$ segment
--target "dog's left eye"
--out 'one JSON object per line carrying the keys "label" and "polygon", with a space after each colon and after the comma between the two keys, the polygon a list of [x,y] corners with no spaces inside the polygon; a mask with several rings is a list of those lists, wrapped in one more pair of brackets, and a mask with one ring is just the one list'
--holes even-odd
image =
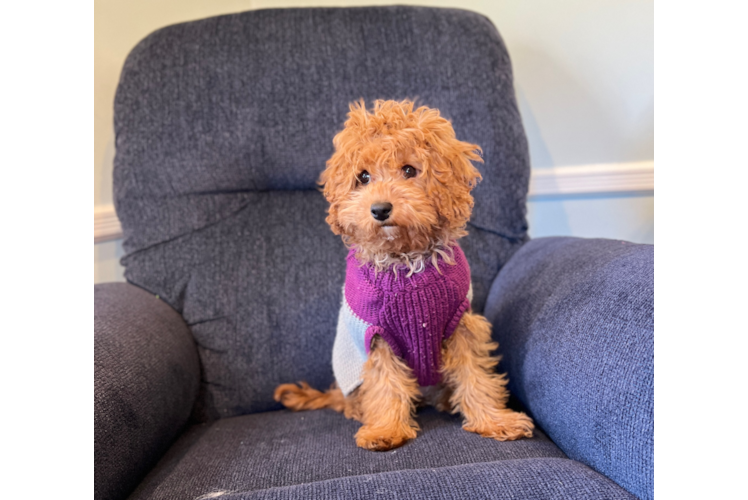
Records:
{"label": "dog's left eye", "polygon": [[370,181],[370,175],[367,170],[363,170],[357,177],[358,182],[362,185],[367,185]]}
{"label": "dog's left eye", "polygon": [[409,165],[406,165],[402,167],[403,174],[406,179],[411,178],[416,176],[417,172],[417,171],[414,167]]}

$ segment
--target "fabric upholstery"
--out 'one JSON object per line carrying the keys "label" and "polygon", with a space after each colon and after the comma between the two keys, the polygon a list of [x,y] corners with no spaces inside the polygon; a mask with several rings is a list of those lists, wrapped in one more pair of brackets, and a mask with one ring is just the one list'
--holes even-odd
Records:
{"label": "fabric upholstery", "polygon": [[502,365],[510,377],[509,388],[527,407],[536,421],[570,458],[581,461],[607,476],[640,498],[653,498],[654,470],[654,380],[653,376],[654,354],[654,247],[613,240],[566,238],[543,238],[531,241],[515,254],[498,276],[487,301],[486,316],[494,324],[494,335],[504,356]]}
{"label": "fabric upholstery", "polygon": [[198,357],[188,327],[178,313],[162,301],[147,292],[125,283],[95,285],[94,320],[95,375],[94,384],[94,419],[95,499],[124,499],[137,485],[163,454],[186,424],[197,394],[200,374]]}
{"label": "fabric upholstery", "polygon": [[204,374],[194,416],[203,421],[251,412],[278,409],[271,396],[276,384],[303,379],[322,388],[332,383],[331,354],[345,266],[345,247],[324,223],[326,203],[314,184],[332,150],[332,137],[342,126],[350,102],[359,99],[419,97],[419,102],[437,108],[452,121],[458,137],[483,147],[482,182],[474,191],[476,201],[469,236],[460,241],[473,273],[474,309],[481,312],[491,283],[502,265],[526,239],[525,201],[529,174],[528,149],[515,99],[509,56],[496,30],[485,17],[467,11],[396,6],[346,9],[289,9],[252,11],[170,26],[153,33],[135,47],[124,65],[115,101],[116,152],[114,177],[116,210],[124,228],[126,256],[122,259],[127,280],[161,297],[183,315],[195,337]]}
{"label": "fabric upholstery", "polygon": [[393,498],[415,500],[469,499],[518,500],[552,499],[557,500],[631,500],[636,498],[610,480],[576,461],[554,458],[521,459],[427,469],[405,470],[304,484],[251,492],[231,493],[215,497],[221,500],[260,500],[333,499],[346,500],[378,498]]}
{"label": "fabric upholstery", "polygon": [[[395,450],[380,453],[363,450],[355,445],[353,436],[360,424],[330,410],[293,413],[287,410],[246,415],[194,426],[180,439],[134,493],[131,500],[191,499],[217,492],[234,492],[228,498],[366,498],[396,489],[405,498],[481,498],[450,493],[450,487],[457,492],[484,492],[486,498],[510,498],[510,493],[520,498],[531,498],[530,492],[575,492],[581,496],[566,495],[557,498],[628,498],[627,493],[607,479],[582,465],[573,463],[540,431],[531,439],[503,443],[461,430],[461,419],[429,408],[420,411],[416,418],[422,429],[416,439]],[[586,492],[609,492],[610,496],[582,495]],[[415,488],[425,488],[423,494],[413,494]],[[512,462],[506,466],[496,466],[498,462]]]}

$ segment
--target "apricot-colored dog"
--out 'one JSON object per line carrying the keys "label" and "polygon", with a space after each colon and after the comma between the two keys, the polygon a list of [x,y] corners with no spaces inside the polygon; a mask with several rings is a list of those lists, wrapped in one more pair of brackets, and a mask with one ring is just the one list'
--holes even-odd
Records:
{"label": "apricot-colored dog", "polygon": [[292,410],[331,408],[363,423],[355,436],[358,446],[372,450],[390,450],[415,437],[419,428],[414,418],[416,404],[430,403],[442,411],[461,412],[465,430],[502,441],[532,436],[533,424],[529,416],[505,408],[508,397],[506,376],[494,372],[499,359],[490,355],[499,345],[491,340],[491,327],[485,318],[470,311],[469,268],[456,241],[467,233],[465,229],[474,202],[470,191],[482,177],[470,161],[481,162],[479,146],[457,140],[452,125],[435,110],[405,101],[376,101],[370,113],[362,102],[352,104],[343,130],[332,139],[336,150],[319,178],[330,206],[326,221],[351,250],[333,357],[336,384],[324,394],[304,383],[279,385],[274,398]]}

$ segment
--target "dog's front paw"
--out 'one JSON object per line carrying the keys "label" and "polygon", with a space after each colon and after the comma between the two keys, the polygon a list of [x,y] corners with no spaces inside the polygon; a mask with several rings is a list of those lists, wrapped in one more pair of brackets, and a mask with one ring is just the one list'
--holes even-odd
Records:
{"label": "dog's front paw", "polygon": [[369,450],[376,451],[385,451],[400,447],[408,441],[416,437],[416,430],[411,428],[405,429],[401,429],[382,427],[376,427],[368,425],[363,425],[355,435],[356,443],[359,447]]}
{"label": "dog's front paw", "polygon": [[500,410],[500,411],[485,415],[482,419],[471,422],[467,422],[463,425],[463,429],[470,432],[474,432],[484,437],[491,438],[501,441],[508,441],[515,440],[525,437],[529,438],[533,436],[534,425],[532,419],[523,413],[510,410]]}

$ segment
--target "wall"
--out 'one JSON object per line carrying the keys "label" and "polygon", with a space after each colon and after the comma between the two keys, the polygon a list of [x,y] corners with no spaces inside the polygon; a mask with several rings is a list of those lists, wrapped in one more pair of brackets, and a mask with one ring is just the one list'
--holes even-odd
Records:
{"label": "wall", "polygon": [[[643,161],[654,159],[654,28],[653,1],[613,0],[605,2],[590,0],[459,0],[402,1],[240,0],[95,0],[95,131],[94,150],[95,176],[94,205],[99,207],[112,204],[111,174],[113,153],[112,105],[120,69],[129,50],[148,33],[164,25],[221,14],[259,8],[403,4],[456,7],[477,11],[490,18],[503,36],[513,61],[518,101],[529,140],[533,168],[538,170],[556,167]],[[573,196],[532,199],[528,206],[531,236],[567,235],[616,238],[647,243],[654,242],[653,192],[607,196]],[[94,282],[121,280],[123,274],[118,262],[122,254],[121,241],[95,244]]]}
{"label": "wall", "polygon": [[122,247],[121,240],[98,243],[94,245],[94,283],[103,283],[115,281],[124,281],[124,268],[119,264],[119,260],[124,254]]}

